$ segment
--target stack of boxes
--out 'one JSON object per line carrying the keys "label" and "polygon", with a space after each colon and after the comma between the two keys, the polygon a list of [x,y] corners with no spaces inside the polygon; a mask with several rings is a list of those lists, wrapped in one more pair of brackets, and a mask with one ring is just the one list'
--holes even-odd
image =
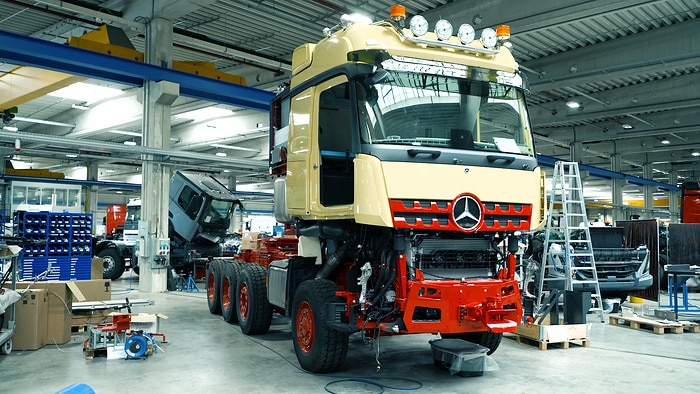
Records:
{"label": "stack of boxes", "polygon": [[[60,345],[71,341],[73,321],[72,307],[74,302],[111,300],[111,281],[107,279],[95,279],[93,280],[71,281],[57,281],[37,282],[32,284],[20,282],[17,283],[17,291],[21,293],[21,299],[15,304],[16,318],[15,323],[17,328],[13,337],[13,350],[35,350],[47,345]],[[28,286],[29,290],[24,291]]]}
{"label": "stack of boxes", "polygon": [[35,350],[47,345],[60,345],[71,341],[73,321],[72,307],[74,302],[111,300],[111,281],[102,279],[102,259],[92,259],[92,215],[64,213],[18,211],[14,215],[13,227],[14,235],[26,238],[31,241],[42,241],[41,245],[25,245],[18,261],[22,279],[30,279],[46,271],[50,262],[51,269],[48,275],[37,282],[18,282],[15,289],[22,294],[20,300],[15,303],[15,321],[16,329],[12,338],[14,350]]}

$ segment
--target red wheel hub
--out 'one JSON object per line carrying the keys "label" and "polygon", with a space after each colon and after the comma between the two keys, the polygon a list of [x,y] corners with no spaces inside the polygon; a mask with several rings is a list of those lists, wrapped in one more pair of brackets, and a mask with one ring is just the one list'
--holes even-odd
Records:
{"label": "red wheel hub", "polygon": [[214,274],[210,273],[207,278],[207,295],[210,302],[213,302],[215,297],[215,285]]}
{"label": "red wheel hub", "polygon": [[239,307],[240,317],[242,320],[246,320],[249,312],[249,290],[246,283],[242,283],[239,290]]}
{"label": "red wheel hub", "polygon": [[297,313],[296,323],[296,329],[297,341],[301,350],[305,353],[310,353],[313,346],[314,336],[314,325],[313,312],[311,307],[307,301],[303,301],[299,306]]}
{"label": "red wheel hub", "polygon": [[224,309],[228,311],[231,307],[232,300],[231,299],[230,285],[230,281],[228,277],[224,277],[222,283],[221,298],[222,296],[222,305]]}

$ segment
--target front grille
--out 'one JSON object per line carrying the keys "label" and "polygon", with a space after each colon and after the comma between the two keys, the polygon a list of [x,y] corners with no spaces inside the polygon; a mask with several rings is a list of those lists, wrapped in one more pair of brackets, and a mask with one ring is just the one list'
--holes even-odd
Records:
{"label": "front grille", "polygon": [[488,268],[496,265],[497,259],[495,252],[485,251],[451,250],[440,250],[427,255],[419,255],[422,269],[455,269],[478,268]]}
{"label": "front grille", "polygon": [[[452,207],[453,201],[441,200],[391,200],[390,204],[395,228],[406,228],[420,230],[435,230],[467,232],[456,224],[452,215]],[[516,204],[493,202],[482,202],[483,219],[481,224],[471,231],[505,231],[530,230],[530,224],[533,207],[529,204]]]}

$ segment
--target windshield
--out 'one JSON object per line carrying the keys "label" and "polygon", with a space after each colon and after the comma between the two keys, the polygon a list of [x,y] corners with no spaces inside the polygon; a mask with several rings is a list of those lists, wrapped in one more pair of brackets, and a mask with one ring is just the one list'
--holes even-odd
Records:
{"label": "windshield", "polygon": [[125,222],[124,223],[124,230],[138,230],[138,223],[140,219],[140,215],[141,207],[140,205],[130,205],[132,206],[127,206]]}
{"label": "windshield", "polygon": [[374,85],[358,84],[358,97],[362,142],[366,144],[383,144],[438,147],[465,150],[495,151],[534,156],[531,134],[522,88],[499,82],[504,79],[511,82],[520,78],[512,74],[504,78],[501,72],[473,69],[458,77],[449,75],[427,74],[397,70],[389,70],[387,75]]}
{"label": "windshield", "polygon": [[233,202],[231,201],[212,200],[210,207],[203,219],[204,223],[215,224],[220,225],[224,225],[228,226],[230,222],[231,215],[233,211]]}

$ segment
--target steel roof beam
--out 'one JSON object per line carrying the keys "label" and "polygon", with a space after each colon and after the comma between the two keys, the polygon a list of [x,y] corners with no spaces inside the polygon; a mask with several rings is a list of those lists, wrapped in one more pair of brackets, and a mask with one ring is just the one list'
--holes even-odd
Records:
{"label": "steel roof beam", "polygon": [[274,95],[270,92],[186,73],[167,68],[134,61],[15,34],[0,30],[0,58],[13,63],[43,68],[88,77],[118,82],[133,86],[142,86],[144,80],[160,81],[165,80],[176,83],[180,86],[180,95],[188,97],[262,111],[268,111],[270,102]]}

